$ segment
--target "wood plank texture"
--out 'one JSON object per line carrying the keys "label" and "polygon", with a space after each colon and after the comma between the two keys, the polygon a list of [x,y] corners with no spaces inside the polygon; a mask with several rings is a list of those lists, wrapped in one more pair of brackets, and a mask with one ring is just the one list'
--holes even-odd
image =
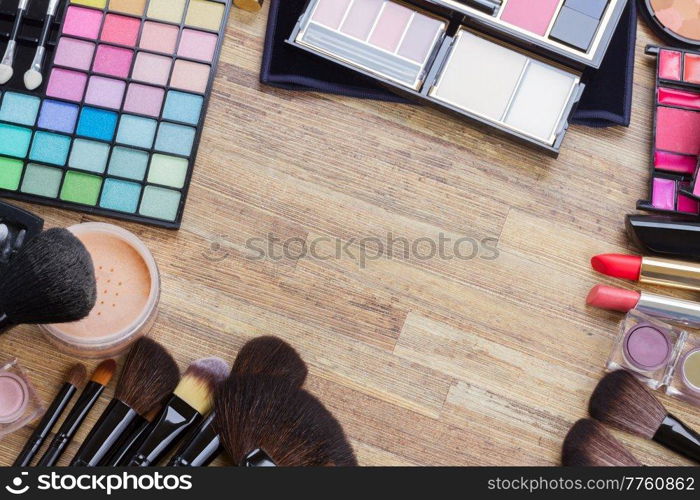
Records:
{"label": "wood plank texture", "polygon": [[[163,291],[159,318],[152,335],[170,347],[182,369],[199,356],[218,355],[231,360],[245,341],[263,334],[279,335],[297,347],[311,367],[308,387],[332,409],[345,426],[363,465],[557,465],[561,442],[572,422],[586,415],[586,401],[602,372],[621,315],[586,308],[583,297],[595,282],[614,283],[591,272],[587,261],[595,252],[631,250],[623,232],[623,217],[646,192],[649,158],[653,60],[643,55],[643,46],[654,38],[644,25],[639,29],[632,127],[604,129],[571,128],[557,161],[482,129],[427,108],[280,90],[259,84],[258,77],[267,10],[257,15],[234,10],[229,26],[182,229],[176,232],[124,223],[151,247],[162,271]],[[72,359],[54,349],[34,327],[20,327],[0,338],[0,357],[19,356],[44,401],[50,401]],[[440,238],[498,241],[498,258],[483,244],[478,257],[468,260],[426,255]],[[687,463],[655,445],[617,433],[642,462],[652,465]],[[101,219],[70,212],[24,204],[46,218],[48,228]],[[9,465],[33,428],[29,427],[0,440],[0,465]],[[670,409],[696,428],[700,427],[700,409],[662,397]],[[418,243],[408,257],[400,242],[387,249],[387,235]],[[268,243],[278,258],[258,258]],[[104,398],[88,420],[93,423],[108,401]],[[78,448],[74,442],[62,463]]]}

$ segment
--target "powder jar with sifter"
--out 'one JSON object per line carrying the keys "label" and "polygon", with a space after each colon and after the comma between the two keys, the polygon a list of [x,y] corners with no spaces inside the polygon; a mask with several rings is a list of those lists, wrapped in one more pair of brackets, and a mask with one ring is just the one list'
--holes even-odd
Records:
{"label": "powder jar with sifter", "polygon": [[124,351],[136,340],[150,331],[156,317],[160,295],[160,274],[156,263],[151,253],[144,243],[132,233],[117,226],[101,223],[85,223],[68,228],[86,247],[93,259],[97,284],[97,300],[95,306],[88,317],[78,322],[40,326],[47,338],[62,351],[76,356],[88,358],[102,358],[113,357]]}

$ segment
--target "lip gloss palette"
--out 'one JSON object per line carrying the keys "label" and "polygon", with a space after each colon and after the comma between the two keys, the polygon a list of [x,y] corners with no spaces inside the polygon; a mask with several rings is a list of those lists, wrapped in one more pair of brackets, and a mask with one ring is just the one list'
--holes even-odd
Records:
{"label": "lip gloss palette", "polygon": [[689,215],[700,215],[700,187],[696,181],[700,151],[700,53],[681,49],[648,46],[646,52],[657,57],[656,91],[654,97],[654,126],[650,188],[650,200],[640,200],[637,207],[642,210]]}
{"label": "lip gloss palette", "polygon": [[176,229],[180,224],[230,6],[230,0],[73,0],[59,11],[60,26],[56,27],[46,66],[43,85],[34,92],[27,92],[21,83],[12,81],[0,89],[0,195]]}
{"label": "lip gloss palette", "polygon": [[[567,32],[572,37],[580,28],[570,27],[563,29],[562,19],[575,12],[576,26],[585,25],[579,16],[590,18],[590,40],[584,44],[571,39],[564,52],[600,53],[614,27],[625,2],[613,0],[527,0],[466,0],[457,3],[450,0],[413,1],[377,0],[309,0],[288,41],[292,45],[374,78],[396,93],[487,125],[556,156],[560,149],[568,124],[583,91],[580,63],[574,58],[550,58],[527,49],[538,48],[527,41],[529,35],[546,39],[550,49],[558,47]],[[500,39],[498,30],[480,31],[479,19],[484,16],[484,7],[502,28],[518,26],[512,37]],[[480,18],[465,17],[466,10]]]}

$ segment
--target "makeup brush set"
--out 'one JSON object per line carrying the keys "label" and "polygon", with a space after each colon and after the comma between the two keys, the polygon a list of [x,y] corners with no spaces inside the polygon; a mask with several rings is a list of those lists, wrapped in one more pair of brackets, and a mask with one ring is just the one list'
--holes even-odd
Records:
{"label": "makeup brush set", "polygon": [[700,435],[666,410],[646,386],[639,382],[637,378],[627,371],[619,370],[610,373],[603,378],[594,391],[589,403],[589,412],[593,419],[580,420],[571,429],[565,439],[562,452],[562,461],[565,466],[616,466],[639,467],[640,463],[602,424],[657,443],[695,462],[700,463]]}
{"label": "makeup brush set", "polygon": [[[176,467],[206,466],[225,451],[236,466],[356,466],[356,458],[340,424],[319,400],[302,388],[308,371],[306,365],[292,347],[276,337],[259,337],[247,343],[240,351],[230,372],[226,362],[218,358],[206,358],[193,362],[181,377],[177,364],[165,348],[151,339],[143,338],[135,343],[127,355],[112,399],[69,463],[73,466],[119,466],[142,467],[159,465],[172,454],[166,465]],[[54,466],[62,456],[115,374],[117,365],[110,359],[99,364],[70,412],[37,463],[38,466]],[[30,466],[73,397],[86,381],[86,368],[77,363],[68,371],[65,382],[15,461],[14,466]]]}

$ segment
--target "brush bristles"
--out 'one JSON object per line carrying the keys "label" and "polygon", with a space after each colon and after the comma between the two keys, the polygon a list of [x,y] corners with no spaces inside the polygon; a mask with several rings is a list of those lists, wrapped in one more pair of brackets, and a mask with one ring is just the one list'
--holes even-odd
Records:
{"label": "brush bristles", "polygon": [[214,392],[217,385],[227,377],[229,368],[226,362],[219,358],[213,357],[198,360],[190,365],[183,376],[174,393],[198,412],[203,415],[210,412],[214,403]]}
{"label": "brush bristles", "polygon": [[87,371],[84,365],[80,363],[72,365],[69,370],[66,377],[66,382],[72,385],[77,388],[81,387],[84,384],[87,377]]}
{"label": "brush bristles", "polygon": [[103,386],[107,386],[110,382],[114,375],[117,366],[116,361],[112,359],[109,359],[102,362],[97,366],[92,375],[91,380],[93,382],[95,382]]}
{"label": "brush bristles", "polygon": [[247,454],[259,448],[265,452],[276,465],[286,467],[315,466],[356,466],[357,462],[351,446],[347,440],[341,426],[329,411],[314,397],[305,391],[293,388],[284,378],[257,375],[253,376],[232,376],[219,386],[216,392],[216,417],[224,447],[236,464],[241,464]]}
{"label": "brush bristles", "polygon": [[248,342],[242,347],[237,356],[231,371],[231,375],[254,375],[258,374],[283,377],[287,378],[292,386],[299,388],[304,384],[308,373],[308,368],[295,349],[279,338],[270,336],[256,338]]}
{"label": "brush bristles", "polygon": [[168,351],[155,341],[145,337],[138,340],[131,349],[127,357],[118,383],[116,388],[115,397],[143,416],[156,406],[162,403],[165,397],[171,394],[178,384],[180,377],[178,366]]}
{"label": "brush bristles", "polygon": [[71,233],[64,229],[49,229],[28,242],[0,277],[0,314],[5,313],[13,324],[43,324],[76,321],[86,317],[95,305],[96,297],[96,284],[92,259],[83,244]]}
{"label": "brush bristles", "polygon": [[608,374],[600,381],[591,398],[589,405],[589,413],[596,419],[613,427],[648,439],[652,439],[668,414],[663,406],[655,397],[648,388],[641,384],[633,375],[626,371],[620,370]]}
{"label": "brush bristles", "polygon": [[616,467],[623,466],[636,467],[641,465],[633,455],[611,434],[607,431],[603,425],[593,419],[581,419],[570,430],[565,439],[562,452],[562,462],[564,466],[587,467]]}

